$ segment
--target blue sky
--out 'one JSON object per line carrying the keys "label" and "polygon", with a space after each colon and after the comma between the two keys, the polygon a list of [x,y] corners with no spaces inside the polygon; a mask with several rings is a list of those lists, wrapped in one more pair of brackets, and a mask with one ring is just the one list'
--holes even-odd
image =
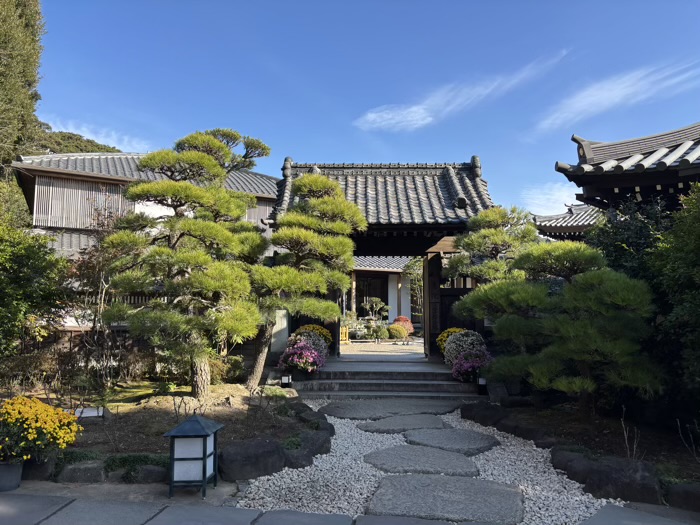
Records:
{"label": "blue sky", "polygon": [[696,36],[700,5],[697,0],[564,2],[399,0],[280,1],[68,0],[44,2],[46,28],[41,73],[39,116],[57,129],[75,131],[128,151],[150,151],[173,146],[173,141],[195,130],[227,126],[265,141],[272,149],[271,157],[260,161],[256,170],[278,177],[285,156],[301,162],[463,162],[478,154],[495,203],[522,205],[537,213],[557,213],[573,200],[576,189],[552,168],[556,160],[576,162],[572,133],[594,140],[618,140],[666,131],[700,121],[700,45]]}

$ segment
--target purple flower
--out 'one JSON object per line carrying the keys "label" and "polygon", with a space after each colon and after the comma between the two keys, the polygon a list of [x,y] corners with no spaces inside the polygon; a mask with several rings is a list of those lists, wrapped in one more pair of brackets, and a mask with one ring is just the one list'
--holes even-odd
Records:
{"label": "purple flower", "polygon": [[311,345],[304,341],[301,341],[286,349],[279,361],[278,368],[285,369],[297,369],[309,372],[312,372],[325,365],[325,357],[318,353]]}
{"label": "purple flower", "polygon": [[452,370],[452,374],[454,378],[464,382],[472,378],[478,373],[480,369],[489,365],[493,359],[488,351],[484,350],[483,351],[473,352],[467,352],[459,355],[455,361]]}

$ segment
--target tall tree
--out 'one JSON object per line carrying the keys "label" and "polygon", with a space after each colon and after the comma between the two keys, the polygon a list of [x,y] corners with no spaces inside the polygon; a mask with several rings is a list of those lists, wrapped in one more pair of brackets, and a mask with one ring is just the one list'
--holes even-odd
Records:
{"label": "tall tree", "polygon": [[37,91],[39,63],[42,49],[41,37],[44,32],[39,0],[0,0],[0,85],[0,165],[5,166],[11,162],[24,145],[31,142],[38,128],[38,122],[34,114],[39,95]]}
{"label": "tall tree", "polygon": [[65,275],[66,265],[64,260],[54,255],[53,251],[48,245],[48,238],[38,235],[33,235],[25,231],[0,224],[0,302],[0,356],[7,355],[15,350],[30,317],[38,320],[54,318],[61,310],[63,303],[62,283]]}
{"label": "tall tree", "polygon": [[350,285],[349,274],[352,270],[354,245],[349,235],[355,231],[364,231],[367,227],[367,223],[359,208],[346,200],[340,186],[322,175],[306,174],[294,181],[292,191],[299,201],[277,220],[277,231],[272,235],[271,243],[285,252],[278,256],[273,267],[253,266],[251,276],[254,290],[259,298],[259,307],[265,320],[258,346],[255,366],[246,386],[251,390],[257,387],[261,378],[275,323],[277,310],[286,310],[292,315],[301,315],[325,321],[337,319],[341,314],[339,307],[333,296],[346,291]]}
{"label": "tall tree", "polygon": [[686,392],[690,392],[696,399],[700,399],[700,317],[698,313],[700,309],[700,230],[697,226],[700,222],[700,185],[694,183],[689,194],[682,199],[682,209],[674,214],[672,226],[660,243],[652,259],[652,268],[659,283],[671,306],[669,315],[662,321],[661,326],[665,336],[673,338],[681,342],[681,358],[678,364]]}
{"label": "tall tree", "polygon": [[[122,230],[106,238],[102,245],[116,254],[111,270],[111,287],[120,296],[138,294],[150,298],[145,306],[136,307],[116,301],[104,314],[107,321],[127,320],[131,334],[147,338],[154,346],[190,361],[192,394],[199,399],[208,396],[210,379],[209,358],[216,346],[227,341],[237,343],[256,336],[261,319],[256,303],[252,297],[248,264],[255,263],[266,249],[267,242],[256,227],[244,221],[247,209],[255,205],[253,196],[227,190],[222,187],[228,171],[242,165],[254,165],[254,159],[269,150],[254,141],[254,150],[248,149],[238,133],[232,130],[218,129],[202,133],[198,132],[177,141],[173,150],[163,150],[147,155],[141,160],[140,167],[163,175],[165,180],[134,184],[127,189],[126,196],[130,200],[157,205],[168,211],[157,217],[135,214],[122,220]],[[240,155],[233,150],[242,144],[245,151]]]}

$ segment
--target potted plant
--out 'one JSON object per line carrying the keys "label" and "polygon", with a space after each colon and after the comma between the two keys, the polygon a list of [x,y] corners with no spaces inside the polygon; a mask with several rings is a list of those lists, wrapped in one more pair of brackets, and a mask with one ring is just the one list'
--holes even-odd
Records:
{"label": "potted plant", "polygon": [[306,341],[300,341],[292,346],[288,347],[282,355],[279,362],[278,367],[288,372],[292,372],[292,380],[304,380],[308,378],[321,367],[325,364],[325,360],[324,356],[320,354]]}
{"label": "potted plant", "polygon": [[20,485],[23,462],[33,457],[45,457],[75,442],[77,435],[82,429],[75,415],[50,406],[37,399],[31,399],[21,395],[3,402],[0,406],[0,491],[14,490]]}

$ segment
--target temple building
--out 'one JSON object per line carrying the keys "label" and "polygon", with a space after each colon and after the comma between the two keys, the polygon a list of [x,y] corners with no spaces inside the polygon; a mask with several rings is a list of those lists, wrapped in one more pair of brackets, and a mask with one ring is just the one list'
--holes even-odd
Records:
{"label": "temple building", "polygon": [[[305,173],[318,173],[338,182],[343,190],[347,199],[358,206],[369,223],[367,231],[353,235],[356,257],[379,256],[403,257],[420,256],[424,261],[423,329],[425,336],[425,355],[440,354],[435,341],[440,332],[450,326],[458,326],[450,313],[452,304],[472,289],[475,284],[466,279],[450,280],[442,278],[443,261],[454,249],[452,237],[466,231],[466,221],[481,211],[493,206],[486,181],[482,177],[481,160],[474,155],[470,162],[437,164],[330,164],[296,163],[290,158],[286,158],[282,168],[283,178],[279,184],[278,200],[272,216],[272,221],[287,211],[296,201],[291,182]],[[357,285],[356,279],[352,296],[359,300]]]}
{"label": "temple building", "polygon": [[603,218],[603,211],[595,207],[585,204],[574,204],[570,205],[566,205],[567,210],[565,213],[553,215],[533,215],[533,221],[538,231],[542,236],[557,240],[581,240],[586,232]]}
{"label": "temple building", "polygon": [[571,140],[577,144],[578,164],[572,165],[562,162],[556,162],[555,169],[584,191],[576,195],[577,200],[597,208],[606,209],[630,198],[642,201],[655,197],[662,197],[670,208],[679,206],[679,196],[688,193],[691,183],[700,180],[700,122],[681,129],[640,138],[611,142],[595,142],[573,135]]}

